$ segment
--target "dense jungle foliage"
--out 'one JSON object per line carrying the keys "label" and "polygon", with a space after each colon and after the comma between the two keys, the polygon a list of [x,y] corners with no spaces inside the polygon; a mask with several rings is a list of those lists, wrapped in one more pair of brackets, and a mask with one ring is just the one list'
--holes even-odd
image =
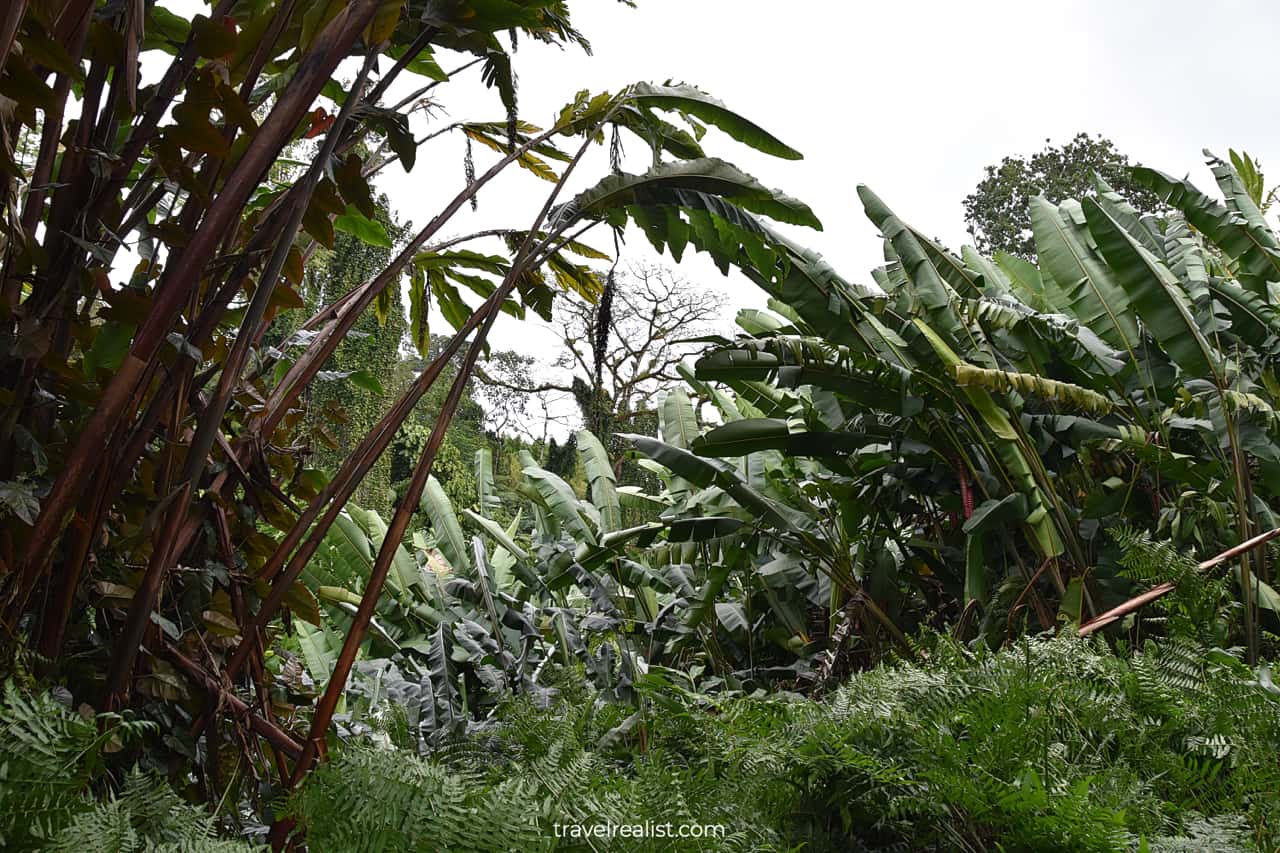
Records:
{"label": "dense jungle foliage", "polygon": [[[0,364],[0,608],[5,686],[0,715],[0,843],[8,849],[633,850],[1278,850],[1280,694],[1271,677],[1280,608],[1273,576],[1280,525],[1280,245],[1260,167],[1244,153],[1208,159],[1220,199],[1156,170],[1109,161],[1080,196],[1032,194],[999,218],[1020,253],[951,251],[906,223],[866,186],[856,191],[886,260],[857,285],[775,226],[822,227],[810,208],[703,151],[705,137],[793,161],[800,152],[698,88],[670,82],[577,93],[541,126],[520,112],[514,56],[520,39],[590,50],[563,0],[221,0],[189,19],[157,3],[20,0],[0,11]],[[647,279],[618,269],[628,235],[680,259],[690,249],[754,282],[768,307],[741,311],[733,335],[698,334],[693,357],[680,361],[633,330],[660,328],[669,298],[634,298]],[[492,381],[529,365],[488,342],[499,313],[563,327],[581,428],[567,436],[504,433],[526,384]],[[452,140],[466,147],[457,187],[426,186],[439,212],[422,226],[399,220],[375,180]],[[506,204],[507,226],[467,232],[458,214],[511,165],[546,193],[528,209]],[[471,73],[494,93],[488,120],[444,119],[450,81]],[[581,838],[565,828],[660,824],[721,828],[713,838]],[[568,180],[608,163],[571,196]]]}

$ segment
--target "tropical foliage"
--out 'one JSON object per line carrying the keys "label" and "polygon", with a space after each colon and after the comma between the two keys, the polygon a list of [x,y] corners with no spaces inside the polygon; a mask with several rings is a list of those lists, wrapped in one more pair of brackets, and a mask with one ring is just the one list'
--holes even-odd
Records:
{"label": "tropical foliage", "polygon": [[[787,697],[706,696],[655,670],[636,685],[648,708],[635,715],[569,685],[551,708],[527,700],[500,708],[498,721],[415,761],[401,720],[386,719],[380,733],[399,748],[352,746],[301,789],[290,804],[314,842],[328,849],[470,849],[589,850],[587,843],[556,838],[555,825],[676,823],[722,826],[725,835],[702,849],[888,850],[892,849],[1117,850],[1272,849],[1279,783],[1270,756],[1277,746],[1280,700],[1237,657],[1181,644],[1153,645],[1125,660],[1092,643],[1066,638],[1020,641],[1003,652],[972,654],[947,641],[932,641],[926,666],[883,666],[856,676],[821,705]],[[667,850],[662,841],[613,838],[607,850]],[[472,816],[487,816],[483,836]]]}
{"label": "tropical foliage", "polygon": [[[1133,174],[1175,209],[1163,218],[1141,216],[1101,180],[1097,197],[1054,205],[1041,198],[1031,200],[1039,267],[1004,254],[991,261],[968,249],[957,256],[904,223],[868,188],[859,189],[867,215],[884,233],[887,265],[872,272],[878,288],[853,286],[811,259],[794,258],[783,276],[753,275],[771,295],[773,312],[743,312],[739,338],[724,342],[696,362],[694,382],[705,385],[724,423],[708,430],[691,423],[687,440],[634,439],[637,450],[705,492],[673,512],[684,517],[722,515],[725,502],[767,540],[734,569],[750,576],[785,554],[839,587],[830,614],[846,604],[897,643],[918,624],[951,622],[964,637],[978,631],[995,644],[1025,623],[1043,629],[1086,621],[1127,597],[1132,588],[1113,531],[1126,526],[1209,555],[1275,527],[1277,443],[1275,356],[1280,327],[1273,306],[1279,244],[1234,167],[1213,159],[1225,201],[1213,201],[1188,183],[1145,168]],[[1235,571],[1243,639],[1251,660],[1257,656],[1261,621],[1273,619],[1277,601],[1265,548],[1217,569]]]}
{"label": "tropical foliage", "polygon": [[1002,252],[1034,260],[1036,247],[1030,219],[1030,203],[1035,196],[1042,196],[1056,204],[1070,198],[1080,199],[1093,194],[1093,175],[1099,175],[1118,189],[1135,208],[1144,213],[1154,213],[1161,210],[1160,198],[1130,175],[1128,157],[1117,150],[1112,142],[1104,137],[1080,133],[1062,146],[1049,145],[1029,157],[1007,156],[998,164],[985,166],[983,179],[963,202],[968,232],[978,249],[987,254]]}
{"label": "tropical foliage", "polygon": [[[907,224],[865,186],[857,194],[884,241],[885,263],[856,285],[777,228],[821,226],[812,209],[704,151],[706,132],[787,161],[800,152],[696,87],[668,81],[577,93],[542,125],[520,112],[515,67],[520,38],[590,50],[563,0],[220,1],[188,19],[158,3],[18,0],[0,11],[0,665],[0,844],[12,849],[584,849],[557,826],[656,821],[724,826],[714,849],[1276,849],[1277,692],[1270,675],[1280,597],[1272,583],[1280,496],[1280,246],[1260,165],[1243,152],[1209,160],[1222,200],[1150,168],[1122,169],[1109,144],[1084,142],[1015,176],[1031,242],[1010,253],[952,252]],[[497,316],[554,318],[560,312],[585,428],[561,443],[484,432],[522,406],[474,382],[527,369],[527,357],[489,347]],[[768,308],[741,311],[735,336],[667,341],[707,320],[704,302],[615,276],[624,237],[637,233],[678,262],[689,249],[742,273],[768,295]],[[399,223],[373,181],[452,141],[465,152],[456,187],[423,186],[436,213],[421,227]],[[545,192],[499,227],[470,232],[458,216],[512,167]],[[495,95],[486,120],[443,121],[440,107],[470,71]],[[993,222],[1022,239],[1016,213],[996,210]],[[1081,188],[1078,164],[1107,164]]]}

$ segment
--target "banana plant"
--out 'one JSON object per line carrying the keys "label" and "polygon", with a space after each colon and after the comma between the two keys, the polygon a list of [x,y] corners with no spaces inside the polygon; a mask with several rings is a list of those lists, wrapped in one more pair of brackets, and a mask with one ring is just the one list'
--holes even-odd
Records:
{"label": "banana plant", "polygon": [[[1061,619],[1080,621],[1124,597],[1130,583],[1118,575],[1108,530],[1122,524],[1172,535],[1178,544],[1216,551],[1273,526],[1280,489],[1280,436],[1275,369],[1280,347],[1280,238],[1263,217],[1233,164],[1209,158],[1224,199],[1215,202],[1185,182],[1145,168],[1135,173],[1173,208],[1163,218],[1143,217],[1100,179],[1094,197],[1055,204],[1038,197],[1030,206],[1039,265],[1005,255],[986,259],[968,247],[956,254],[905,223],[869,188],[858,188],[865,212],[884,238],[886,264],[872,272],[875,287],[855,285],[759,222],[735,217],[723,229],[751,257],[751,238],[774,248],[787,262],[749,265],[746,274],[770,295],[770,311],[743,312],[736,339],[720,341],[696,361],[689,384],[719,411],[720,425],[700,430],[695,419],[674,418],[663,442],[634,436],[635,449],[665,470],[683,515],[722,514],[728,505],[781,549],[822,568],[837,590],[825,607],[833,633],[842,598],[876,604],[911,627],[917,614],[947,617],[969,631],[979,615],[990,640],[1007,634],[1024,610],[1047,629]],[[1266,563],[1245,558],[1240,584],[1247,640],[1256,641],[1257,607],[1271,600],[1252,578]],[[888,573],[871,570],[877,560],[895,564]],[[892,637],[891,619],[876,627]]]}
{"label": "banana plant", "polygon": [[[670,590],[663,577],[652,572],[627,546],[664,528],[657,522],[620,530],[621,501],[608,457],[596,436],[584,431],[577,436],[581,459],[589,479],[589,494],[580,498],[566,482],[527,458],[515,495],[524,502],[507,524],[499,520],[502,505],[488,448],[477,451],[475,464],[478,480],[476,507],[458,511],[435,478],[428,480],[420,505],[428,526],[409,534],[410,546],[398,544],[385,594],[380,599],[349,693],[366,701],[365,713],[392,698],[411,709],[412,722],[427,737],[436,737],[485,713],[512,691],[545,695],[547,667],[580,666],[598,686],[621,699],[630,699],[630,684],[644,667],[650,646],[639,641],[659,610],[658,595]],[[322,685],[332,671],[336,648],[356,609],[387,529],[379,514],[348,503],[302,576],[323,606],[318,625],[298,624],[297,647],[309,675]]]}

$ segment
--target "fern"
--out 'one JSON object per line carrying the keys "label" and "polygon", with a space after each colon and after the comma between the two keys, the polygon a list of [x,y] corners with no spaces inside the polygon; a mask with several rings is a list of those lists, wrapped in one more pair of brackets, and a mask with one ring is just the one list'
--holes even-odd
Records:
{"label": "fern", "polygon": [[1158,615],[1145,617],[1148,624],[1159,628],[1164,635],[1174,637],[1189,637],[1204,645],[1220,645],[1229,634],[1230,625],[1224,617],[1229,611],[1232,596],[1225,581],[1200,572],[1196,561],[1167,541],[1153,541],[1147,533],[1128,528],[1121,528],[1112,535],[1122,552],[1119,562],[1122,575],[1137,582],[1144,588],[1165,582],[1173,582],[1175,586],[1173,593],[1154,602],[1148,609]]}
{"label": "fern", "polygon": [[0,709],[0,846],[13,850],[32,849],[49,840],[83,808],[83,798],[95,769],[100,763],[104,744],[93,721],[71,711],[47,693],[26,693],[11,682],[5,682],[3,705]]}
{"label": "fern", "polygon": [[136,771],[129,775],[119,797],[112,797],[81,813],[53,839],[47,849],[53,853],[78,853],[93,849],[117,851],[121,853],[148,853],[152,851],[182,851],[186,853],[233,853],[250,849],[239,842],[215,840],[213,819],[202,810],[181,800],[163,779]]}
{"label": "fern", "polygon": [[[857,675],[823,704],[781,696],[724,698],[671,692],[662,680],[639,681],[640,709],[603,702],[583,687],[566,684],[550,709],[527,698],[502,705],[495,720],[432,749],[425,757],[352,743],[295,794],[289,806],[316,849],[391,850],[590,850],[586,843],[555,836],[555,824],[656,822],[722,824],[727,836],[701,849],[1108,851],[1201,849],[1275,849],[1280,803],[1280,703],[1233,653],[1184,641],[1152,641],[1128,658],[1115,655],[1094,639],[1028,639],[1014,648],[974,653],[935,635],[919,640],[927,664],[887,666]],[[611,838],[597,850],[675,850],[659,841]]]}
{"label": "fern", "polygon": [[[26,692],[7,681],[0,713],[0,847],[10,850],[92,851],[190,851],[194,853],[249,850],[244,844],[213,839],[213,820],[202,810],[181,800],[163,779],[133,771],[118,796],[112,795],[104,758],[109,748],[132,740],[155,727],[153,723],[135,721],[108,714],[91,717],[74,712],[45,692]],[[98,802],[93,798],[94,791],[107,791]]]}

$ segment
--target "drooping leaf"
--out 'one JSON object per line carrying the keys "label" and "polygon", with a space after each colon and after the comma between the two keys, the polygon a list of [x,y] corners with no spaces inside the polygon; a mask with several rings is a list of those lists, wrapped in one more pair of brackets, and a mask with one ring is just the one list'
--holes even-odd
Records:
{"label": "drooping leaf", "polygon": [[646,436],[622,434],[622,438],[631,441],[638,451],[684,479],[702,488],[713,485],[720,487],[747,511],[756,513],[781,530],[800,536],[811,521],[802,513],[763,495],[744,480],[736,468],[720,460],[701,457],[687,451]]}
{"label": "drooping leaf", "polygon": [[783,143],[767,131],[732,111],[724,104],[692,86],[686,85],[656,85],[642,82],[633,85],[626,90],[626,99],[641,105],[680,113],[695,117],[716,127],[735,139],[765,153],[785,159],[794,160],[802,159],[801,153]]}
{"label": "drooping leaf", "polygon": [[955,367],[954,375],[958,384],[962,386],[977,385],[999,392],[1010,391],[1034,395],[1068,405],[1092,414],[1103,415],[1110,413],[1114,407],[1111,399],[1094,391],[1073,384],[1051,379],[1035,374],[989,369],[961,363]]}
{"label": "drooping leaf", "polygon": [[821,223],[806,204],[800,201],[765,187],[727,162],[714,158],[705,158],[697,160],[663,163],[655,166],[642,175],[624,173],[609,176],[574,198],[565,208],[578,217],[603,218],[612,211],[628,206],[657,207],[678,202],[677,191],[686,190],[724,198],[742,208],[789,224],[802,225],[821,230]]}

